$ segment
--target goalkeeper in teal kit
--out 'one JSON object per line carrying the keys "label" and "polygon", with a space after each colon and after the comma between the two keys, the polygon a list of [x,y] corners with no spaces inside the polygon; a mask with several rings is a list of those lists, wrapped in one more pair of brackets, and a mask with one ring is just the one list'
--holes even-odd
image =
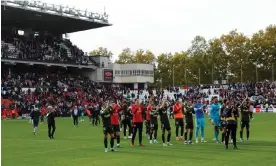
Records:
{"label": "goalkeeper in teal kit", "polygon": [[219,143],[218,134],[219,136],[219,128],[221,124],[220,119],[220,106],[218,102],[218,98],[216,97],[214,97],[213,100],[213,104],[211,105],[210,116],[210,121],[211,119],[213,126],[214,124],[214,134],[216,141],[216,143]]}

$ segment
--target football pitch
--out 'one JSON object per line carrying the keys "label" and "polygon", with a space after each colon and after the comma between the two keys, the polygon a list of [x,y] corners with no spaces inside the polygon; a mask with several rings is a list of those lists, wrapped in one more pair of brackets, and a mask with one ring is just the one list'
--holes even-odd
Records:
{"label": "football pitch", "polygon": [[[189,166],[206,166],[222,166],[233,165],[237,166],[241,165],[272,166],[276,164],[276,114],[270,113],[254,114],[254,119],[251,123],[250,142],[239,142],[239,128],[237,135],[238,141],[237,145],[240,150],[233,150],[230,143],[229,150],[225,150],[224,145],[220,144],[216,144],[213,140],[213,131],[210,122],[206,121],[205,139],[209,142],[190,145],[184,145],[182,141],[175,141],[174,121],[171,121],[172,131],[172,142],[173,146],[167,147],[163,147],[161,143],[161,133],[159,128],[158,136],[159,144],[149,144],[147,137],[143,133],[143,142],[146,147],[130,147],[130,139],[124,140],[121,135],[121,145],[124,147],[116,150],[119,152],[111,152],[105,153],[103,145],[103,134],[101,126],[93,127],[88,121],[87,117],[84,122],[80,123],[78,128],[73,127],[71,118],[56,118],[56,129],[55,140],[49,140],[47,136],[47,124],[40,124],[38,130],[38,135],[34,136],[32,126],[27,120],[2,120],[2,147],[2,159],[1,161],[3,166],[97,166],[106,166],[110,165],[117,166],[139,166],[143,165],[148,166],[170,166],[174,165]],[[135,144],[139,143],[137,137]]]}

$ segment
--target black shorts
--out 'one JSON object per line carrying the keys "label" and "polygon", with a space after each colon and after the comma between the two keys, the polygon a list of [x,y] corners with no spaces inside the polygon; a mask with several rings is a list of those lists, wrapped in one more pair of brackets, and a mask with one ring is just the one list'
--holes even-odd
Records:
{"label": "black shorts", "polygon": [[118,125],[112,125],[113,132],[120,132],[120,126]]}
{"label": "black shorts", "polygon": [[131,123],[131,120],[129,119],[126,119],[122,120],[123,125],[124,124],[128,124]]}
{"label": "black shorts", "polygon": [[241,121],[241,128],[247,127],[245,128],[248,129],[249,129],[250,125],[249,126],[249,121]]}
{"label": "black shorts", "polygon": [[37,119],[33,119],[33,126],[36,127],[38,126],[39,120]]}
{"label": "black shorts", "polygon": [[113,134],[114,132],[113,131],[113,127],[111,126],[106,126],[108,127],[103,127],[103,132],[105,135],[109,134]]}
{"label": "black shorts", "polygon": [[157,131],[158,129],[158,124],[157,123],[155,124],[151,124],[150,126],[151,130],[153,130]]}
{"label": "black shorts", "polygon": [[193,129],[194,127],[194,126],[193,122],[186,122],[185,127],[185,129]]}
{"label": "black shorts", "polygon": [[132,126],[135,130],[135,128],[141,130],[142,132],[143,128],[143,123],[142,122],[140,123],[133,123],[133,126]]}
{"label": "black shorts", "polygon": [[166,130],[169,131],[171,130],[170,124],[161,124],[161,130],[164,131]]}
{"label": "black shorts", "polygon": [[184,120],[182,119],[175,119],[175,126],[178,127],[184,127]]}

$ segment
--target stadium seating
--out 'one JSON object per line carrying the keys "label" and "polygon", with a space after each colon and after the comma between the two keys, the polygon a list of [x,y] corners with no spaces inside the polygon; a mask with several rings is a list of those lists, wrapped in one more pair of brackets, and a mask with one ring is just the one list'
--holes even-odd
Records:
{"label": "stadium seating", "polygon": [[83,51],[76,46],[72,44],[70,40],[66,39],[59,38],[52,36],[48,36],[42,37],[36,36],[33,38],[28,38],[19,35],[15,36],[7,35],[1,35],[1,57],[5,59],[17,59],[31,61],[42,61],[51,63],[57,63],[78,64],[87,65],[91,64],[96,66],[100,66],[94,60],[85,55]]}

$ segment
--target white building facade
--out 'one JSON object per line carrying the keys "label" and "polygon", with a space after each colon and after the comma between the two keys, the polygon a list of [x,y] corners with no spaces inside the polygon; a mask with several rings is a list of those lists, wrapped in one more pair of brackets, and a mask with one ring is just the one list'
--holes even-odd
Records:
{"label": "white building facade", "polygon": [[92,80],[98,82],[112,83],[114,86],[118,86],[133,89],[147,89],[149,83],[154,83],[154,65],[150,64],[121,64],[111,63],[108,57],[96,56],[92,57],[95,62],[99,64],[99,67],[95,70],[87,72],[83,72],[83,75],[88,77]]}
{"label": "white building facade", "polygon": [[132,89],[145,89],[148,87],[148,83],[154,83],[154,66],[150,64],[113,64],[113,83],[118,84],[123,84],[127,85]]}

